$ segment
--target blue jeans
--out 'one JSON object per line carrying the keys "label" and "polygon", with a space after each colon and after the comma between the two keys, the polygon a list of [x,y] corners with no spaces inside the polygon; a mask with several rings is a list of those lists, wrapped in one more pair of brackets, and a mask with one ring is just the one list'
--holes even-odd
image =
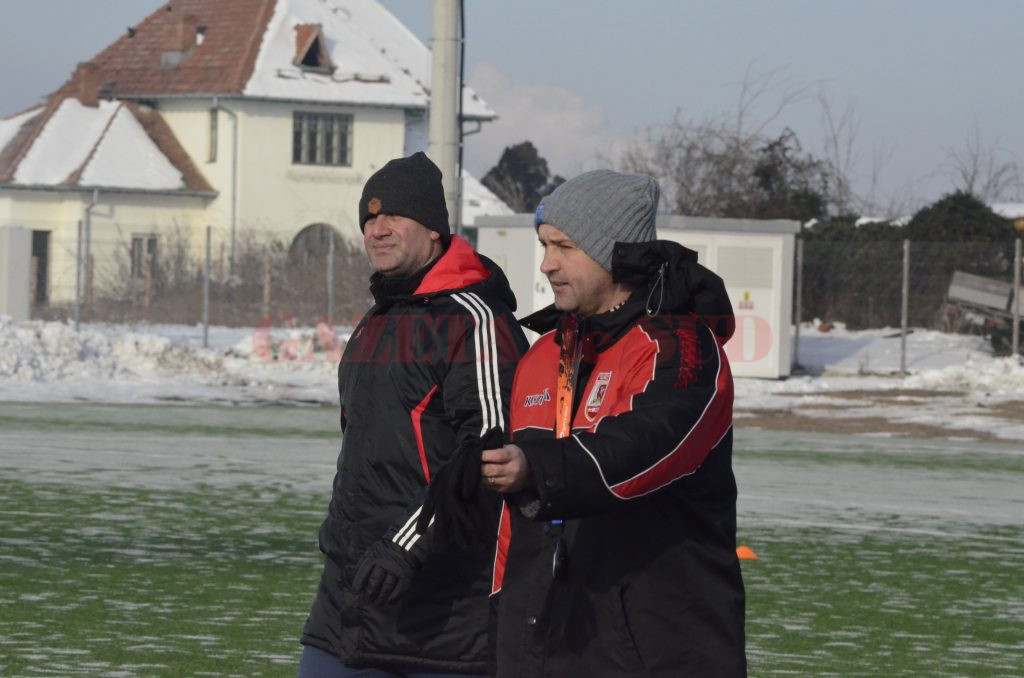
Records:
{"label": "blue jeans", "polygon": [[466,674],[456,674],[382,667],[370,667],[356,668],[348,667],[333,655],[311,646],[303,646],[303,652],[301,657],[298,678],[466,678]]}

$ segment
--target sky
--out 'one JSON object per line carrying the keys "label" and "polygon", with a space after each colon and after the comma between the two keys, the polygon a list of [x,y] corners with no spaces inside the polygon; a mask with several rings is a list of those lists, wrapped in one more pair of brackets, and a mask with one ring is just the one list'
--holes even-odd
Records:
{"label": "sky", "polygon": [[[734,119],[743,83],[768,86],[746,109],[751,126],[767,122],[766,134],[792,129],[808,152],[825,155],[824,100],[836,120],[847,114],[853,134],[841,137],[851,151],[845,154],[855,191],[885,212],[906,213],[956,188],[949,156],[973,143],[1001,162],[1024,162],[1024,80],[1020,76],[1024,2],[1017,0],[774,0],[635,0],[615,2],[604,0],[466,0],[466,80],[494,107],[500,117],[466,140],[466,167],[479,177],[495,164],[506,146],[530,139],[555,173],[568,177],[591,168],[612,165],[625,147],[678,117],[689,122]],[[159,5],[161,0],[0,0],[0,117],[24,109],[61,84],[79,61],[86,60]],[[431,0],[380,0],[429,46],[432,5]],[[1002,199],[1024,200],[1019,187]],[[798,95],[775,114],[784,98],[794,91]]]}

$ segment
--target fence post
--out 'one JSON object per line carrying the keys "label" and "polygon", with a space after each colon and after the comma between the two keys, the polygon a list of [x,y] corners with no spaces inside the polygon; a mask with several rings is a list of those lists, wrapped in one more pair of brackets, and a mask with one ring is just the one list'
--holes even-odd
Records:
{"label": "fence post", "polygon": [[39,256],[31,256],[30,275],[29,304],[29,319],[35,316],[38,293]]}
{"label": "fence post", "polygon": [[908,323],[909,289],[910,249],[910,240],[906,239],[903,242],[903,263],[902,286],[901,329],[900,366],[900,376],[906,376],[906,342]]}
{"label": "fence post", "polygon": [[[94,282],[94,259],[92,253],[88,252],[85,257],[85,309],[93,316],[94,294],[93,284]],[[89,249],[87,241],[87,250]]]}
{"label": "fence post", "polygon": [[794,343],[793,366],[795,369],[801,367],[799,359],[800,337],[800,328],[802,317],[802,274],[804,254],[804,241],[798,238],[796,244],[796,286],[795,311],[795,338]]}
{"label": "fence post", "polygon": [[82,219],[77,221],[77,238],[76,255],[75,278],[75,292],[74,315],[75,331],[78,332],[80,327],[81,303],[82,254],[83,224]]}
{"label": "fence post", "polygon": [[328,250],[326,266],[327,304],[327,322],[333,326],[334,292],[334,269],[335,247],[335,237],[332,230],[329,234]]}
{"label": "fence post", "polygon": [[149,319],[148,312],[152,301],[153,285],[153,274],[154,258],[152,253],[146,255],[146,269],[144,306],[147,322]]}
{"label": "fence post", "polygon": [[263,284],[261,308],[261,317],[265,319],[269,316],[269,309],[271,298],[271,266],[269,251],[264,254],[263,280]]}
{"label": "fence post", "polygon": [[208,339],[209,329],[209,299],[210,287],[211,265],[211,226],[208,225],[206,229],[205,256],[205,260],[203,284],[203,347],[208,349],[209,345]]}
{"label": "fence post", "polygon": [[1020,298],[1022,289],[1021,285],[1022,269],[1022,242],[1019,237],[1015,242],[1014,267],[1014,289],[1013,300],[1012,351],[1013,355],[1020,356],[1020,334],[1021,310]]}

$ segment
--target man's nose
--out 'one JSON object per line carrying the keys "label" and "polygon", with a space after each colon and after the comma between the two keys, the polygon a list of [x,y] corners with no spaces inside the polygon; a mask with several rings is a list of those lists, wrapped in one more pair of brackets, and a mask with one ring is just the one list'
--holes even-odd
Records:
{"label": "man's nose", "polygon": [[547,252],[544,253],[540,267],[540,272],[546,275],[557,269],[557,265],[554,260],[554,258]]}
{"label": "man's nose", "polygon": [[378,238],[385,237],[390,233],[390,229],[387,224],[387,220],[379,217],[366,223],[366,229],[371,237]]}

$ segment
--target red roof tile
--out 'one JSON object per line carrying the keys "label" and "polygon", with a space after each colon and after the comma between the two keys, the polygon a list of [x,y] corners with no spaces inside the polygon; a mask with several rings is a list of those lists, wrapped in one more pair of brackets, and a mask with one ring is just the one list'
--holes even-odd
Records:
{"label": "red roof tile", "polygon": [[[240,94],[251,76],[261,41],[273,12],[275,0],[171,0],[91,59],[98,67],[99,84],[104,85],[104,94],[115,98],[183,94]],[[177,52],[181,61],[176,67],[163,63],[167,52]],[[203,33],[200,45],[196,34],[201,27]]]}

